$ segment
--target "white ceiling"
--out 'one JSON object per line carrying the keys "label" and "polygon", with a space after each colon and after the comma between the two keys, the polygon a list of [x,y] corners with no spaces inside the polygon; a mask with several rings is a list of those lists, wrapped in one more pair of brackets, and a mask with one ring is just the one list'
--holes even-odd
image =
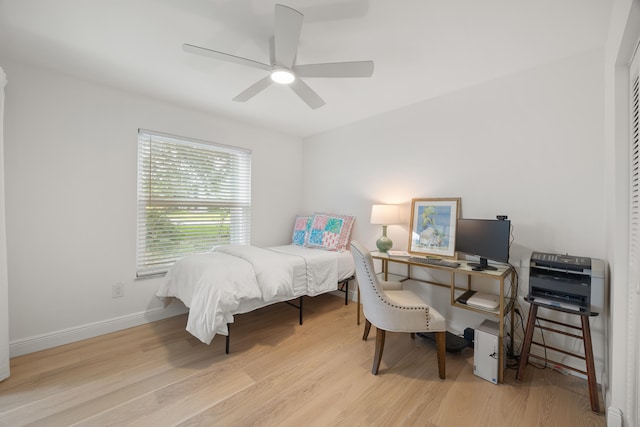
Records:
{"label": "white ceiling", "polygon": [[[604,45],[613,0],[197,0],[0,0],[0,67],[3,55],[33,63],[98,82],[298,136],[304,137],[342,126],[371,116],[477,84]],[[364,60],[374,60],[374,77],[353,79],[304,79],[326,102],[325,106],[313,111],[287,87],[273,85],[246,103],[233,102],[232,98],[266,75],[264,71],[186,53],[180,48],[184,42],[269,63],[268,43],[273,31],[274,3],[285,4],[305,14],[297,60],[298,64]]]}

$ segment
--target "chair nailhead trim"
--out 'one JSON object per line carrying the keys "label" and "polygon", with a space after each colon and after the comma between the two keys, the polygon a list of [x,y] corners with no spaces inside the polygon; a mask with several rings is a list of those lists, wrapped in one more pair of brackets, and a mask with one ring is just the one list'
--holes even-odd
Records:
{"label": "chair nailhead trim", "polygon": [[[423,332],[428,332],[430,323],[429,308],[427,307],[418,307],[404,306],[400,306],[393,304],[384,298],[374,286],[374,291],[378,298],[385,304],[397,309],[406,310],[424,310],[426,317],[426,328],[428,329]],[[368,265],[365,262],[365,267],[370,284],[373,285],[374,281],[377,280],[377,276],[371,272]],[[364,259],[366,257],[360,251],[356,249]]]}

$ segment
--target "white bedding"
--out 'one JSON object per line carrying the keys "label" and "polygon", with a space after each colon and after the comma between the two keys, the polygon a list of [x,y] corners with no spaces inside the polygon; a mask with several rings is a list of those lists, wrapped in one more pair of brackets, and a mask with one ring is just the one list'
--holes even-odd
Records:
{"label": "white bedding", "polygon": [[289,300],[304,295],[312,296],[337,289],[338,282],[353,275],[353,261],[349,252],[336,252],[291,245],[267,248],[244,245],[229,245],[216,248],[213,252],[188,256],[177,261],[168,272],[156,295],[160,297],[176,297],[190,308],[186,330],[208,345],[216,334],[228,335],[227,323],[233,323],[233,315],[246,312],[276,302]]}

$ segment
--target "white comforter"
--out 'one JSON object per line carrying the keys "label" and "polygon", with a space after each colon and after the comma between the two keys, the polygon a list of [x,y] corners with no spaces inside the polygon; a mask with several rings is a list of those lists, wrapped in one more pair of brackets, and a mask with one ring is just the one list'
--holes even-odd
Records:
{"label": "white comforter", "polygon": [[335,253],[322,250],[316,250],[292,245],[272,248],[261,248],[243,245],[230,245],[217,248],[210,253],[187,256],[177,261],[165,276],[165,280],[156,294],[160,297],[176,297],[190,308],[186,330],[208,345],[216,334],[228,335],[227,323],[233,323],[233,314],[246,312],[273,302],[284,301],[303,295],[315,295],[337,289],[338,275],[337,258]]}

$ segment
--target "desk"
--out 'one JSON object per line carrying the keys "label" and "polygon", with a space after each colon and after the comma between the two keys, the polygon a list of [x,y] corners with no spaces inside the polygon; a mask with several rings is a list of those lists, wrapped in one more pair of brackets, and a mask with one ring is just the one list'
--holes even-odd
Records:
{"label": "desk", "polygon": [[[380,260],[382,264],[382,280],[395,280],[399,281],[410,280],[426,283],[437,286],[445,287],[450,289],[451,305],[460,308],[476,312],[488,316],[498,318],[499,324],[499,375],[498,382],[503,382],[505,363],[504,341],[505,315],[510,314],[510,329],[511,348],[513,348],[514,326],[514,306],[516,281],[515,280],[515,270],[509,265],[496,265],[498,270],[473,271],[464,260],[457,260],[461,265],[457,268],[453,268],[410,261],[407,257],[393,257],[384,253],[372,252],[372,258]],[[499,288],[499,309],[494,311],[482,310],[459,302],[458,298],[466,291],[472,289],[472,281],[474,277],[496,281]],[[436,270],[440,270],[449,280],[444,282],[414,278],[411,273],[414,267]],[[389,262],[405,264],[407,268],[405,276],[395,277],[389,275]],[[456,278],[459,274],[466,278],[466,283],[462,285],[456,283]],[[505,279],[509,279],[510,286],[509,293],[505,292]],[[359,292],[358,295],[358,322],[359,324],[360,307]]]}

